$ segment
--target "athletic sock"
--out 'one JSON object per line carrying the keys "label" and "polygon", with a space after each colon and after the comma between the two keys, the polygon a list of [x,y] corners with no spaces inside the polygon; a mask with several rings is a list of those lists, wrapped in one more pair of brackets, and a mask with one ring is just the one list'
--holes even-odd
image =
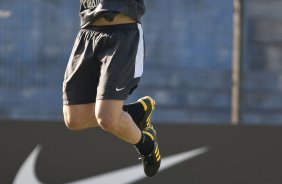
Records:
{"label": "athletic sock", "polygon": [[129,104],[123,106],[123,110],[128,113],[129,113],[129,114],[132,118],[134,122],[138,125],[139,121],[140,122],[144,116],[145,112],[144,113],[144,109],[141,103],[137,102]]}
{"label": "athletic sock", "polygon": [[153,150],[154,146],[154,143],[152,139],[147,135],[143,133],[142,134],[140,141],[136,144],[134,145],[135,147],[141,155],[143,155],[147,156],[151,154]]}

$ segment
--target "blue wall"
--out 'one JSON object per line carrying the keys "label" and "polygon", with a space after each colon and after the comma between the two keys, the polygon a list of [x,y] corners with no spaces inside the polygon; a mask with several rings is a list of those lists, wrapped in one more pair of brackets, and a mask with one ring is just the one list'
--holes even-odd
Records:
{"label": "blue wall", "polygon": [[[165,122],[226,123],[230,118],[230,75],[232,44],[232,1],[220,0],[176,0],[172,2],[168,0],[156,1],[147,0],[147,13],[142,20],[145,33],[146,47],[146,60],[144,76],[138,89],[127,101],[132,101],[144,95],[150,95],[157,99],[158,107],[153,119],[159,122]],[[8,0],[0,0],[0,117],[18,119],[39,119],[58,120],[62,119],[61,98],[61,85],[65,68],[76,34],[79,29],[79,2],[75,0]]]}

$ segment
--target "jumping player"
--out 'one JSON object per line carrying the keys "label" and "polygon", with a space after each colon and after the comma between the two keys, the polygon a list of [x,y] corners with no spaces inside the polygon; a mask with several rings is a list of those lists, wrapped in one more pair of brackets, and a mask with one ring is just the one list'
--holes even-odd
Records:
{"label": "jumping player", "polygon": [[124,105],[124,102],[137,86],[143,72],[144,50],[143,30],[139,20],[145,12],[145,8],[143,0],[80,0],[80,10],[81,28],[75,41],[65,73],[63,85],[63,110],[65,123],[68,128],[75,131],[89,128],[98,127],[115,135],[119,138],[131,144],[137,149],[141,156],[145,174],[149,177],[155,176],[160,166],[161,158],[156,137],[156,132],[150,121],[151,115],[155,107],[155,102],[152,98],[148,96],[141,98],[135,103]]}

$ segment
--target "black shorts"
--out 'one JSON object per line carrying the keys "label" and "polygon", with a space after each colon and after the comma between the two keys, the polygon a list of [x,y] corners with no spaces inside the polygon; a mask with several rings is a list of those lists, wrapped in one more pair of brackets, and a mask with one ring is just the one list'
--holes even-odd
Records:
{"label": "black shorts", "polygon": [[79,104],[94,103],[96,99],[100,100],[103,99],[126,100],[127,98],[137,86],[143,72],[144,52],[144,44],[142,28],[140,24],[124,24],[120,25],[90,27],[81,29],[76,39],[67,67],[65,73],[63,85],[63,104]]}

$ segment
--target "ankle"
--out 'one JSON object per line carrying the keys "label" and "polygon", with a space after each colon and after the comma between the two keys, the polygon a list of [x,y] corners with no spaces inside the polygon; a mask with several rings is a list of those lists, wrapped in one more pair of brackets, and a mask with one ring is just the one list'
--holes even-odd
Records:
{"label": "ankle", "polygon": [[146,156],[151,154],[153,150],[154,146],[154,143],[152,139],[147,135],[143,133],[142,133],[140,141],[136,144],[134,146],[140,154]]}

